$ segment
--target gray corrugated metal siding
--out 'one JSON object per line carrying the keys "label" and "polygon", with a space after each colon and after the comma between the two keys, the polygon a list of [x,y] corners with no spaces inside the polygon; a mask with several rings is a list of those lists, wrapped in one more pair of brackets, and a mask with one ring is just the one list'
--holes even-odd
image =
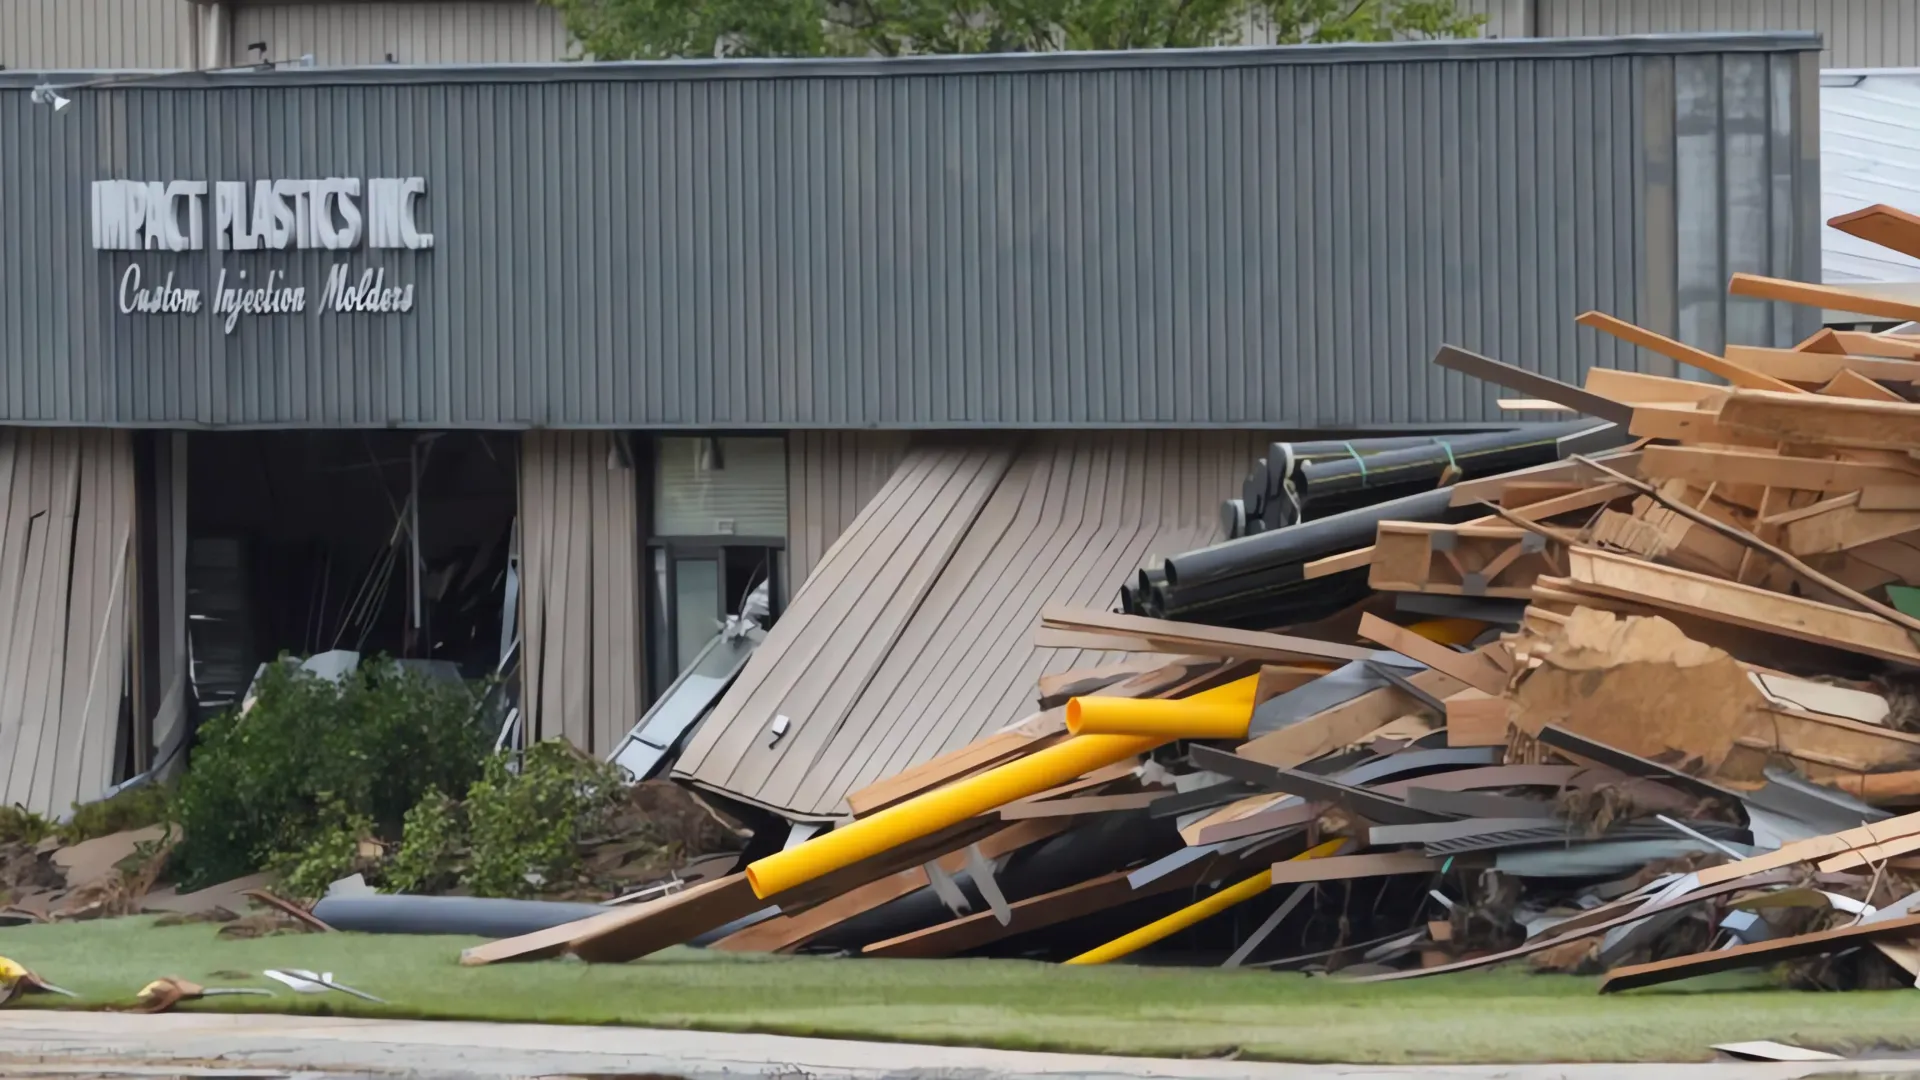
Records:
{"label": "gray corrugated metal siding", "polygon": [[[1570,321],[1595,306],[1717,350],[1723,326],[1750,343],[1787,343],[1811,331],[1816,314],[1754,305],[1758,319],[1733,316],[1723,288],[1733,269],[1818,279],[1817,95],[1811,37],[1728,36],[870,61],[284,71],[77,90],[64,114],[0,94],[0,125],[12,143],[0,164],[0,232],[38,260],[0,263],[0,422],[164,425],[851,428],[1221,426],[1322,429],[1498,422],[1491,391],[1428,365],[1443,340],[1576,381],[1591,363],[1634,364],[1632,352]],[[352,267],[384,266],[420,291],[412,314],[251,317],[225,336],[212,316],[120,316],[113,295],[128,262],[210,289],[216,265],[282,269],[317,297],[334,253],[94,252],[88,244],[89,180],[424,175],[430,252],[352,251]],[[1710,251],[1675,233],[1711,219]]]}

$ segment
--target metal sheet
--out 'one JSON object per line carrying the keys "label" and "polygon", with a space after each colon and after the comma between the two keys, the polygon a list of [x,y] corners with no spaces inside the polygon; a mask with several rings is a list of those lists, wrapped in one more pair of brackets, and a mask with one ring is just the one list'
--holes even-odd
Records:
{"label": "metal sheet", "polygon": [[[145,426],[923,428],[1188,427],[1345,430],[1502,422],[1497,393],[1427,363],[1444,341],[1577,385],[1590,365],[1671,369],[1569,319],[1597,307],[1715,350],[1732,325],[1724,284],[1735,269],[1808,279],[1818,275],[1815,38],[1763,36],[1462,42],[923,59],[473,67],[286,68],[77,89],[59,114],[19,93],[43,77],[1,72],[0,231],[37,256],[33,272],[0,276],[0,422]],[[213,314],[121,315],[121,273],[137,259],[153,281],[212,290],[219,269],[280,270],[317,300],[338,252],[92,251],[88,220],[92,180],[424,176],[431,251],[354,251],[347,263],[417,287],[409,314],[248,315],[227,335]],[[1695,255],[1658,246],[1736,203],[1760,237]],[[1814,311],[1761,305],[1772,317],[1761,344],[1788,344],[1812,330]]]}
{"label": "metal sheet", "polygon": [[[675,774],[747,801],[799,816],[831,817],[851,791],[962,746],[1031,713],[1033,685],[1046,673],[1099,665],[1115,654],[1035,647],[1032,634],[1047,604],[1102,608],[1151,554],[1209,541],[1217,534],[1217,501],[1243,478],[1259,437],[1234,433],[1126,434],[1033,436],[1012,453],[1011,440],[931,444],[913,450],[815,571],[815,575],[683,754]],[[788,717],[789,733],[771,740],[768,726]]]}
{"label": "metal sheet", "polygon": [[618,746],[641,712],[644,698],[639,562],[638,483],[628,457],[613,452],[617,434],[602,432],[535,432],[521,439],[520,517],[523,645],[521,706],[538,738],[564,737],[586,752],[604,756]]}

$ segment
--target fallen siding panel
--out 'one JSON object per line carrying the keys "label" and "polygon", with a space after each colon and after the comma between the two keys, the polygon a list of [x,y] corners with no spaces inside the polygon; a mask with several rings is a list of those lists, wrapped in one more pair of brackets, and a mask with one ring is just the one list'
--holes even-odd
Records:
{"label": "fallen siding panel", "polygon": [[130,434],[123,432],[73,430],[32,432],[0,429],[0,477],[4,477],[0,550],[0,718],[0,804],[18,804],[43,815],[65,812],[74,802],[97,797],[114,780],[128,640],[129,566],[136,501]]}
{"label": "fallen siding panel", "polygon": [[[803,767],[851,704],[847,681],[858,683],[875,670],[987,503],[1011,463],[1012,452],[1004,447],[959,443],[923,447],[910,452],[889,481],[821,560],[813,586],[796,598],[731,689],[691,739],[676,768],[676,775],[753,801],[777,769]],[[780,716],[788,717],[788,730],[778,737],[768,729]]]}
{"label": "fallen siding panel", "polygon": [[[681,763],[681,775],[732,796],[804,819],[835,816],[848,792],[972,741],[1031,712],[1033,684],[1044,673],[1101,663],[1110,654],[1035,647],[1032,627],[1047,604],[1106,607],[1122,582],[1154,553],[1214,539],[1220,500],[1238,488],[1248,461],[1265,442],[1245,433],[1039,435],[1025,443],[949,547],[920,545],[906,552],[888,542],[882,523],[904,513],[914,520],[942,505],[938,487],[916,467],[922,452],[915,451],[827,560],[871,570],[885,557],[887,578],[925,583],[903,594],[876,580],[879,573],[831,574],[826,565],[748,668],[773,692],[753,693],[742,679],[700,731]],[[787,716],[787,733],[768,745],[769,724]],[[776,655],[772,644],[782,637],[809,645]],[[878,589],[885,591],[885,604],[862,603]],[[806,625],[788,625],[804,609]]]}
{"label": "fallen siding panel", "polygon": [[788,595],[795,597],[828,549],[887,482],[906,453],[907,435],[900,432],[802,431],[789,435],[787,457],[789,482],[787,548]]}
{"label": "fallen siding panel", "polygon": [[562,737],[588,753],[604,756],[616,748],[641,713],[644,701],[640,592],[638,490],[630,455],[618,452],[619,433],[535,432],[522,439],[520,517],[522,548],[523,709],[529,730],[539,738]]}

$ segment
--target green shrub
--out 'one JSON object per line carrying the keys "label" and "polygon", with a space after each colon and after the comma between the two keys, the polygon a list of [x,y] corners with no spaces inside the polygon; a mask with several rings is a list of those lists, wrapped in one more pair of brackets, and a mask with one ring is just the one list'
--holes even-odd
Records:
{"label": "green shrub", "polygon": [[436,790],[430,792],[406,814],[401,845],[385,869],[384,884],[392,892],[423,894],[442,892],[458,884],[465,868],[464,857],[468,839],[463,810],[458,802]]}
{"label": "green shrub", "polygon": [[35,813],[17,805],[0,806],[0,843],[17,843],[34,844],[57,831],[57,824]]}
{"label": "green shrub", "polygon": [[117,833],[160,824],[169,819],[171,791],[166,785],[150,783],[123,792],[109,799],[76,806],[72,818],[58,830],[63,843],[73,844]]}
{"label": "green shrub", "polygon": [[284,662],[268,666],[251,710],[229,712],[208,722],[173,801],[173,815],[185,834],[175,858],[185,888],[196,888],[271,867],[339,865],[346,832],[390,839],[399,837],[406,814],[429,791],[463,791],[478,777],[493,734],[472,721],[472,695],[462,686],[424,678],[383,659],[364,661],[337,685]]}
{"label": "green shrub", "polygon": [[502,754],[488,760],[483,778],[471,786],[464,806],[470,826],[471,861],[462,882],[475,896],[523,897],[537,891],[538,884],[555,885],[577,878],[580,870],[578,840],[598,824],[624,790],[614,767],[582,756],[565,743],[556,740],[537,744],[526,751],[517,774],[509,770],[510,756]]}

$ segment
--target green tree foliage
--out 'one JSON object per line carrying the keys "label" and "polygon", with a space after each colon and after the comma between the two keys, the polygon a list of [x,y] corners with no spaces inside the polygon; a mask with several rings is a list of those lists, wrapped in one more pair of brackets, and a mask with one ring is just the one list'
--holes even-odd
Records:
{"label": "green tree foliage", "polygon": [[545,0],[557,9],[586,55],[603,60],[689,58],[718,56],[795,57],[1153,49],[1237,44],[1249,22],[1271,28],[1273,41],[1286,44],[1474,36],[1486,17],[1460,12],[1457,0]]}

